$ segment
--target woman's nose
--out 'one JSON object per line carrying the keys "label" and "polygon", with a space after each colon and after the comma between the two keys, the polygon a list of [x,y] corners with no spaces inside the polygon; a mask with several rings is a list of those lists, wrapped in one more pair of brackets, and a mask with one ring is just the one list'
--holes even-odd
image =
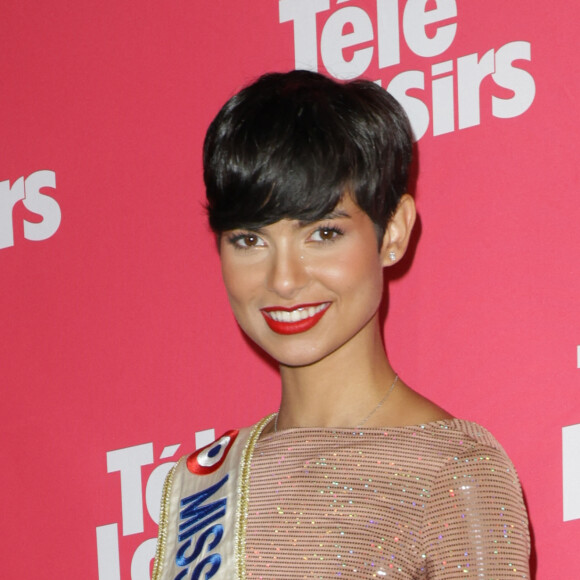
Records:
{"label": "woman's nose", "polygon": [[301,289],[305,287],[308,282],[308,274],[303,256],[297,249],[287,248],[283,248],[277,250],[271,257],[271,262],[269,266],[269,272],[267,284],[270,289],[281,297],[286,299],[290,299],[297,295]]}

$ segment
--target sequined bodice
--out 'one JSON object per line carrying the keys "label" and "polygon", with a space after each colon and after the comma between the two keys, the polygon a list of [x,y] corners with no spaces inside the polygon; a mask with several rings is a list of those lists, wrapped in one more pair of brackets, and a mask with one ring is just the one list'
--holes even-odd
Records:
{"label": "sequined bodice", "polygon": [[265,436],[256,445],[251,466],[249,505],[246,539],[246,570],[248,578],[287,580],[309,578],[361,579],[366,578],[428,579],[483,578],[528,578],[529,541],[527,519],[517,476],[510,461],[497,441],[484,428],[469,422],[455,419],[417,426],[382,429],[291,429]]}

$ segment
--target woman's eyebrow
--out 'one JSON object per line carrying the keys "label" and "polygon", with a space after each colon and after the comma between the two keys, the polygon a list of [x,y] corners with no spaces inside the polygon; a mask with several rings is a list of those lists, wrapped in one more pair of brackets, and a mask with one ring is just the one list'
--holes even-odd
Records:
{"label": "woman's eyebrow", "polygon": [[347,211],[340,209],[335,209],[320,218],[311,220],[299,220],[298,225],[302,227],[325,220],[329,220],[341,218],[346,218],[350,219],[352,217]]}
{"label": "woman's eyebrow", "polygon": [[243,232],[248,232],[260,235],[264,233],[265,229],[268,226],[261,225],[257,226],[253,225],[240,225],[240,226],[233,228],[228,231],[235,231],[239,230]]}

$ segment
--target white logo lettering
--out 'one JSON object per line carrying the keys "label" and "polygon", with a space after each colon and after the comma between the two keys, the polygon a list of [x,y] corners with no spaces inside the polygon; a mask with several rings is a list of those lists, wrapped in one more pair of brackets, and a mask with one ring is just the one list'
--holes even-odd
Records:
{"label": "white logo lettering", "polygon": [[563,517],[564,521],[580,519],[580,424],[562,428],[563,481]]}
{"label": "white logo lettering", "polygon": [[26,209],[42,218],[40,222],[24,220],[24,238],[33,241],[40,241],[48,239],[58,230],[61,220],[61,210],[55,199],[40,191],[44,188],[55,189],[56,185],[55,172],[48,170],[41,170],[33,173],[26,178],[20,177],[11,186],[9,181],[0,181],[0,249],[14,246],[13,210],[18,201],[23,201]]}
{"label": "white logo lettering", "polygon": [[[345,49],[353,47],[373,40],[373,26],[368,14],[360,8],[354,7],[346,7],[333,13],[328,19],[321,34],[321,55],[325,66],[329,73],[338,78],[348,79],[357,77],[363,74],[371,63],[373,52],[373,47],[355,49],[350,60],[344,58]],[[344,32],[348,27],[352,32]]]}
{"label": "white logo lettering", "polygon": [[[456,0],[407,0],[402,8],[397,0],[376,0],[376,13],[370,14],[367,8],[340,5],[350,0],[336,0],[331,10],[330,0],[279,0],[279,23],[291,22],[294,26],[295,68],[318,71],[318,51],[326,71],[335,78],[352,79],[365,74],[375,59],[375,69],[381,72],[401,62],[401,45],[403,41],[410,51],[421,58],[430,59],[444,54],[452,45],[458,29],[458,13]],[[417,140],[426,134],[430,126],[434,136],[476,126],[481,123],[482,82],[489,77],[498,89],[487,98],[491,100],[491,115],[497,118],[509,118],[521,115],[530,107],[535,97],[535,83],[532,75],[517,65],[516,61],[531,61],[531,47],[528,41],[516,41],[505,44],[497,50],[491,49],[480,55],[476,53],[427,65],[426,70],[403,71],[389,79],[377,79],[378,84],[386,87],[404,107],[410,119]]]}
{"label": "white logo lettering", "polygon": [[[145,514],[143,508],[143,499],[144,495],[148,515],[155,524],[159,523],[161,497],[164,481],[176,461],[162,461],[175,457],[181,445],[177,444],[164,447],[159,456],[160,462],[145,479],[144,474],[147,467],[154,463],[155,458],[153,442],[107,452],[107,473],[119,473],[122,521],[122,537],[143,533],[143,540],[135,550],[131,558],[131,580],[150,580],[150,566],[155,554],[156,538],[147,538],[145,532]],[[122,580],[121,567],[119,523],[114,523],[96,527],[98,574],[99,580]],[[215,433],[214,429],[195,432],[195,441],[196,449],[201,449],[215,440]]]}

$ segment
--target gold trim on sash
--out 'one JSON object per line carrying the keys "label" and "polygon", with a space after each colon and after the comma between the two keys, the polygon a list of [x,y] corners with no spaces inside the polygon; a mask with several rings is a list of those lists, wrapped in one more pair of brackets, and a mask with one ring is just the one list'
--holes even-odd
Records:
{"label": "gold trim on sash", "polygon": [[255,425],[243,451],[241,462],[241,470],[238,485],[238,497],[236,531],[235,542],[236,580],[244,580],[246,577],[245,560],[245,550],[246,528],[248,512],[250,467],[255,445],[265,427],[273,418],[275,414],[271,414],[263,419]]}
{"label": "gold trim on sash", "polygon": [[173,478],[179,462],[185,461],[185,457],[181,457],[178,462],[172,467],[167,476],[163,485],[161,505],[159,521],[158,535],[156,549],[153,572],[152,573],[152,580],[160,580],[161,576],[161,565],[165,558],[168,522],[169,507]]}

